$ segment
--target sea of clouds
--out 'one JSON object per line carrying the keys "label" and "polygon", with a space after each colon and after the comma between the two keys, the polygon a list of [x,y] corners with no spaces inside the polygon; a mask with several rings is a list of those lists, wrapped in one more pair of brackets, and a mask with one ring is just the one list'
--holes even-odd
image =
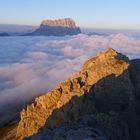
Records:
{"label": "sea of clouds", "polygon": [[11,101],[25,101],[37,96],[52,89],[55,85],[81,69],[83,63],[88,59],[100,51],[106,50],[108,48],[113,48],[118,51],[125,54],[131,59],[140,58],[140,38],[136,38],[119,33],[120,34],[112,34],[107,36],[103,36],[93,35],[89,36],[84,34],[80,34],[75,36],[57,37],[1,37],[0,40],[0,107],[7,104]]}

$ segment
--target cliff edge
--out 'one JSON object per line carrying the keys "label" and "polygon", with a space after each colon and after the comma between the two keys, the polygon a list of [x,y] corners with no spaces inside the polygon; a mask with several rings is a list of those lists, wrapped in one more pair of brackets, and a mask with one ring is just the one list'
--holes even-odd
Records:
{"label": "cliff edge", "polygon": [[[94,57],[84,63],[82,70],[66,80],[57,86],[56,88],[40,97],[36,98],[35,102],[30,105],[25,109],[21,112],[21,119],[18,126],[16,136],[19,138],[28,137],[39,132],[41,134],[42,132],[38,130],[43,127],[46,133],[46,136],[51,136],[46,131],[51,129],[55,135],[58,125],[62,130],[62,126],[65,127],[73,124],[74,122],[79,124],[78,122],[81,118],[80,124],[84,124],[82,123],[88,119],[94,121],[90,124],[93,124],[92,129],[98,129],[97,133],[101,133],[105,135],[106,139],[110,138],[114,140],[118,140],[118,136],[122,140],[127,140],[129,136],[134,134],[129,134],[129,129],[135,128],[136,122],[134,121],[135,117],[135,107],[133,90],[133,86],[129,77],[129,73],[128,69],[129,65],[129,59],[125,56],[119,53],[112,49],[108,49],[107,51],[98,54]],[[37,135],[32,137],[32,139],[37,136]],[[130,113],[134,115],[130,115]],[[105,118],[105,122],[103,121]]]}
{"label": "cliff edge", "polygon": [[[14,137],[12,134],[12,140],[68,140],[103,140],[139,140],[140,125],[139,100],[139,86],[138,74],[140,69],[137,65],[140,61],[131,61],[124,55],[110,48],[107,51],[99,53],[84,63],[82,69],[78,72],[66,80],[59,84],[51,91],[43,95],[36,98],[34,102],[21,111],[21,118],[18,124],[14,130]],[[9,137],[5,137],[5,140],[9,140]]]}

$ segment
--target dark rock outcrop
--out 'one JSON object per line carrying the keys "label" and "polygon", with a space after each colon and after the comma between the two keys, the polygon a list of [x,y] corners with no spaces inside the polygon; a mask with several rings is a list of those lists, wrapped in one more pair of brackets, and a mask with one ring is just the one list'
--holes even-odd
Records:
{"label": "dark rock outcrop", "polygon": [[136,103],[135,108],[136,113],[138,120],[137,119],[138,130],[139,134],[140,132],[140,59],[135,59],[137,60],[132,60],[130,63],[129,71],[130,73],[130,77],[132,81],[134,87],[135,101],[135,105]]}
{"label": "dark rock outcrop", "polygon": [[128,140],[129,138],[129,133],[127,125],[123,122],[117,118],[115,114],[111,114],[97,113],[99,114],[89,115],[85,115],[75,122],[65,124],[58,126],[51,130],[44,127],[36,134],[29,138],[25,138],[25,140]]}
{"label": "dark rock outcrop", "polygon": [[42,22],[39,28],[33,32],[32,33],[24,34],[27,35],[38,36],[42,35],[47,36],[59,36],[72,35],[76,35],[80,33],[81,33],[80,28],[76,26],[75,22],[72,19],[68,18],[63,18],[65,19],[51,20],[46,20],[42,21]]}

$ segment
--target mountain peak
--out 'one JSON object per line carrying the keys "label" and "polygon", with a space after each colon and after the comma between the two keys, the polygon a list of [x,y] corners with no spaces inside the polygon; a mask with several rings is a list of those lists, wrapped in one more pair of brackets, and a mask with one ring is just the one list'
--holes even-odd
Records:
{"label": "mountain peak", "polygon": [[25,35],[41,36],[39,35],[50,36],[59,36],[72,35],[76,35],[80,33],[81,33],[81,31],[79,27],[77,27],[73,19],[69,18],[66,18],[62,19],[50,20],[46,19],[48,20],[43,20],[41,23],[39,28],[33,32],[28,34]]}
{"label": "mountain peak", "polygon": [[11,140],[11,139],[18,140],[35,140],[39,139],[56,140],[71,140],[71,139],[75,140],[80,139],[80,140],[91,139],[106,140],[110,139],[115,140],[139,140],[139,133],[138,131],[140,119],[140,114],[136,111],[140,111],[139,107],[140,101],[139,94],[140,88],[139,84],[140,78],[139,74],[140,68],[140,60],[130,60],[124,55],[111,48],[103,52],[100,52],[90,59],[85,62],[81,70],[61,83],[57,85],[54,89],[36,98],[34,102],[21,111],[20,115],[20,119],[19,123],[17,123],[3,130],[0,133],[1,134],[0,139]]}
{"label": "mountain peak", "polygon": [[[41,96],[36,98],[35,102],[30,105],[25,109],[21,112],[21,119],[18,126],[17,131],[17,137],[24,138],[22,137],[30,136],[38,132],[39,128],[43,127],[45,124],[45,128],[52,129],[59,125],[75,121],[81,117],[85,115],[92,114],[97,114],[98,111],[108,112],[113,111],[121,113],[122,112],[121,107],[127,104],[127,109],[129,106],[129,99],[132,95],[132,86],[129,78],[128,71],[129,62],[121,58],[125,58],[125,56],[121,54],[110,48],[106,51],[98,54],[94,57],[85,62],[82,68],[82,70],[58,85],[54,89],[47,93]],[[125,92],[124,95],[120,94],[121,91]],[[106,85],[103,81],[108,81]],[[125,82],[125,87],[124,85]]]}

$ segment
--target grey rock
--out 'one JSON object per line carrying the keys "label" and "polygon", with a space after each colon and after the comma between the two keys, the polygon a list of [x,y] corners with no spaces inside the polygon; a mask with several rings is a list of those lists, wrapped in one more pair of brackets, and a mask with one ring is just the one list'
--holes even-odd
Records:
{"label": "grey rock", "polygon": [[[103,134],[100,130],[89,126],[83,125],[81,125],[77,123],[78,124],[72,125],[67,125],[56,128],[50,133],[46,133],[46,135],[42,135],[42,137],[40,137],[42,132],[39,134],[35,135],[30,138],[30,140],[45,140],[46,137],[46,140],[107,140],[105,134]],[[25,140],[29,140],[27,139],[29,138],[25,139]]]}

